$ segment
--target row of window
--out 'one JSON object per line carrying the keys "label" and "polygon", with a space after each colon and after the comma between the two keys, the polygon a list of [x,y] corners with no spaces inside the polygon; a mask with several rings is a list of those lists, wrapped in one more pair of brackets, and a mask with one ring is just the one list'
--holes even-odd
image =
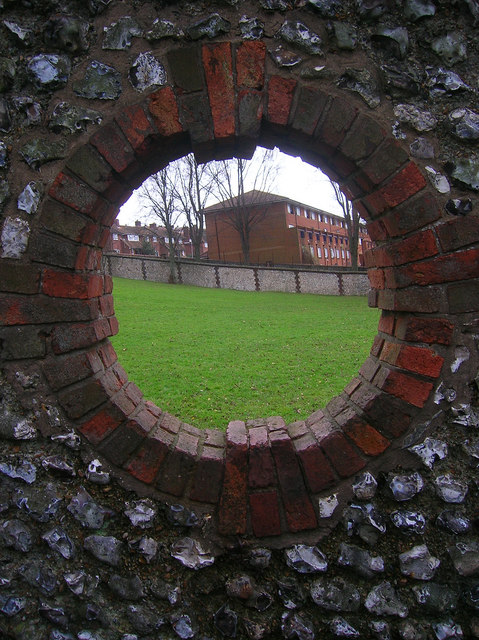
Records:
{"label": "row of window", "polygon": [[350,258],[350,254],[349,250],[347,250],[336,248],[332,248],[332,247],[328,250],[327,246],[322,248],[319,245],[317,248],[317,257],[320,258],[322,257],[322,253],[324,250],[324,258],[332,257],[332,259],[336,258],[348,259]]}
{"label": "row of window", "polygon": [[315,220],[328,224],[339,226],[344,229],[345,225],[344,220],[337,219],[330,216],[305,209],[304,213],[300,207],[287,204],[288,211],[291,215],[295,215],[299,217],[303,215],[308,219]]}
{"label": "row of window", "polygon": [[[316,242],[320,242],[322,234],[322,238],[323,244],[326,244],[329,240],[329,244],[333,244],[333,241],[337,246],[338,242],[341,246],[343,243],[348,246],[348,238],[346,238],[318,233],[314,233],[314,237]],[[308,239],[311,243],[313,240],[313,232],[307,232]],[[306,235],[306,230],[300,230],[300,235],[301,239],[304,239]]]}

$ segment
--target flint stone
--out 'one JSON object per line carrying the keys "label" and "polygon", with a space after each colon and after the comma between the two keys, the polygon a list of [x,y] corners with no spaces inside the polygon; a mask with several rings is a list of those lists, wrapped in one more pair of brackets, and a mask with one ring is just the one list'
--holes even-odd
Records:
{"label": "flint stone", "polygon": [[127,508],[124,513],[128,518],[133,526],[137,526],[141,528],[148,528],[153,525],[153,521],[157,513],[157,509],[151,499],[143,499],[130,503],[126,503]]}
{"label": "flint stone", "polygon": [[338,48],[342,50],[352,51],[356,48],[358,41],[358,36],[356,26],[343,22],[335,21],[333,25],[334,34]]}
{"label": "flint stone", "polygon": [[337,85],[342,88],[358,93],[368,106],[373,109],[380,105],[381,99],[376,81],[367,69],[355,69],[351,68],[346,70],[339,79]]}
{"label": "flint stone", "polygon": [[266,10],[273,11],[285,11],[290,8],[289,3],[285,0],[260,0],[260,6]]}
{"label": "flint stone", "polygon": [[469,457],[469,463],[471,467],[479,467],[479,438],[472,440],[468,440],[464,441],[463,445],[463,449]]}
{"label": "flint stone", "polygon": [[143,585],[140,579],[136,574],[128,577],[124,577],[116,574],[114,574],[109,577],[108,584],[109,588],[123,600],[130,600],[134,601],[142,599],[145,595],[143,588]]}
{"label": "flint stone", "polygon": [[31,550],[33,543],[32,530],[21,521],[17,519],[12,519],[3,522],[0,529],[0,540],[5,547],[11,548],[25,553]]}
{"label": "flint stone", "polygon": [[62,15],[51,17],[44,27],[44,38],[47,45],[66,51],[74,55],[87,50],[88,48],[87,36],[89,28],[89,23],[74,16]]}
{"label": "flint stone", "polygon": [[189,537],[184,537],[173,544],[171,548],[171,556],[179,561],[185,566],[191,569],[197,570],[212,565],[215,559],[203,546],[201,541],[195,540]]}
{"label": "flint stone", "polygon": [[354,638],[359,637],[360,633],[345,620],[341,617],[337,616],[330,621],[330,627],[333,634],[339,637]]}
{"label": "flint stone", "polygon": [[68,146],[66,140],[53,141],[49,141],[42,139],[32,139],[21,147],[19,152],[25,162],[33,169],[38,170],[43,165],[49,162],[66,157]]}
{"label": "flint stone", "polygon": [[429,131],[433,129],[437,126],[437,118],[429,112],[418,108],[411,104],[398,104],[394,109],[394,114],[400,122],[407,124],[417,131],[420,132]]}
{"label": "flint stone", "polygon": [[410,144],[410,149],[412,156],[417,158],[424,159],[433,159],[435,156],[434,147],[430,142],[423,138],[418,138]]}
{"label": "flint stone", "polygon": [[318,499],[318,508],[319,518],[330,518],[333,514],[337,507],[339,503],[337,498],[337,494],[331,494],[333,495]]}
{"label": "flint stone", "polygon": [[322,43],[321,37],[317,34],[309,30],[307,26],[300,22],[285,21],[279,30],[276,35],[287,43],[296,46],[302,51],[311,55],[322,55],[321,45]]}
{"label": "flint stone", "polygon": [[412,589],[418,603],[423,606],[429,612],[438,614],[455,610],[458,602],[458,595],[451,589],[448,586],[430,582],[432,583],[421,585],[415,585]]}
{"label": "flint stone", "polygon": [[356,4],[358,9],[359,15],[367,19],[374,20],[380,17],[390,10],[392,4],[391,0],[357,0]]}
{"label": "flint stone", "polygon": [[[2,252],[1,257],[8,258],[20,258],[27,248],[30,231],[29,224],[20,218],[15,218],[7,217],[4,222],[1,237]],[[33,470],[28,471],[26,470],[22,475],[21,468],[18,470],[21,475],[9,477],[18,477],[23,479],[27,482],[33,482],[35,478],[28,480],[24,478],[28,477],[31,478]],[[0,467],[0,472],[9,475],[9,473],[15,473],[15,470],[8,465],[2,464]]]}
{"label": "flint stone", "polygon": [[306,602],[306,593],[302,587],[295,579],[285,579],[277,582],[278,594],[283,604],[286,608],[291,610],[299,608]]}
{"label": "flint stone", "polygon": [[12,103],[16,110],[24,115],[25,119],[24,124],[33,125],[41,123],[42,115],[42,110],[41,105],[32,98],[27,96],[14,96],[12,99]]}
{"label": "flint stone", "polygon": [[7,168],[8,164],[8,151],[5,142],[1,141],[0,142],[0,169],[4,169]]}
{"label": "flint stone", "polygon": [[427,81],[427,85],[429,89],[429,94],[431,98],[441,97],[447,94],[454,94],[456,91],[469,90],[469,86],[463,82],[459,75],[453,71],[447,70],[440,67],[436,69],[430,67],[426,69]]}
{"label": "flint stone", "polygon": [[423,489],[424,483],[422,478],[418,472],[414,472],[410,474],[391,476],[389,482],[389,486],[396,501],[406,501],[411,499]]}
{"label": "flint stone", "polygon": [[133,18],[129,16],[125,16],[120,18],[117,22],[112,23],[109,27],[104,27],[103,31],[104,35],[102,46],[103,49],[116,50],[125,50],[131,46],[133,37],[140,37],[143,35],[143,31],[137,21]]}
{"label": "flint stone", "polygon": [[181,598],[181,589],[177,586],[173,586],[169,583],[165,581],[160,579],[156,579],[155,581],[150,583],[149,588],[152,594],[157,598],[167,601],[172,605],[175,605],[179,603]]}
{"label": "flint stone", "polygon": [[379,640],[391,640],[390,629],[389,624],[384,621],[372,621],[369,625],[369,627],[373,633],[375,637]]}
{"label": "flint stone", "polygon": [[51,436],[51,440],[63,444],[67,447],[74,450],[79,450],[81,446],[81,440],[79,436],[72,431],[65,434],[60,434]]}
{"label": "flint stone", "polygon": [[262,39],[264,32],[264,23],[257,18],[248,18],[243,15],[239,22],[239,24],[241,35],[244,40],[253,40]]}
{"label": "flint stone", "polygon": [[37,588],[46,595],[50,595],[54,593],[57,587],[57,579],[55,574],[49,566],[45,565],[44,561],[32,561],[20,566],[18,570],[19,575],[31,586]]}
{"label": "flint stone", "polygon": [[169,505],[166,514],[167,520],[176,527],[194,527],[198,525],[200,521],[196,513],[180,504],[172,504],[174,505]]}
{"label": "flint stone", "polygon": [[248,563],[253,567],[264,569],[270,565],[272,553],[269,549],[257,548],[259,549],[253,549],[249,554]]}
{"label": "flint stone", "polygon": [[445,208],[447,212],[453,215],[466,215],[471,212],[473,208],[473,204],[471,199],[451,199],[446,202]]}
{"label": "flint stone", "polygon": [[468,489],[467,483],[462,482],[454,478],[449,474],[444,474],[446,475],[438,476],[435,480],[436,491],[439,497],[446,502],[458,504],[464,502]]}
{"label": "flint stone", "polygon": [[373,556],[367,551],[355,545],[351,545],[346,543],[341,543],[340,548],[340,554],[338,558],[338,564],[341,566],[349,567],[356,571],[359,574],[367,578],[373,578],[375,574],[380,573],[384,571],[384,562],[382,557],[378,556]]}
{"label": "flint stone", "polygon": [[73,84],[73,89],[76,94],[81,97],[91,99],[115,100],[122,94],[121,74],[112,67],[103,63],[93,60],[86,70],[83,80],[78,81]]}
{"label": "flint stone", "polygon": [[165,69],[161,63],[153,56],[151,52],[145,52],[139,54],[129,71],[129,77],[131,85],[139,92],[143,92],[150,89],[165,85],[167,80]]}
{"label": "flint stone", "polygon": [[452,66],[467,59],[467,46],[463,35],[458,33],[449,33],[435,39],[431,45],[433,50],[448,66]]}
{"label": "flint stone", "polygon": [[303,58],[299,55],[291,51],[284,49],[281,45],[272,50],[269,51],[270,56],[278,67],[292,67],[296,66],[302,62]]}
{"label": "flint stone", "polygon": [[479,610],[479,584],[476,584],[463,593],[463,597],[466,603],[477,610]]}
{"label": "flint stone", "polygon": [[356,505],[352,504],[343,511],[343,521],[349,536],[356,534],[365,542],[370,545],[375,545],[380,534],[386,533],[386,525],[384,516],[378,512],[373,504],[369,503],[365,505]]}
{"label": "flint stone", "polygon": [[377,489],[378,485],[376,480],[373,475],[369,472],[364,472],[358,476],[352,486],[353,492],[356,498],[360,500],[371,500],[375,496]]}
{"label": "flint stone", "polygon": [[434,4],[431,0],[407,0],[404,9],[404,13],[406,18],[414,22],[420,19],[425,17],[434,16],[436,12],[436,8]]}
{"label": "flint stone", "polygon": [[69,620],[66,614],[64,609],[60,607],[56,607],[52,606],[45,602],[40,602],[39,609],[39,613],[49,621],[58,626],[65,628],[68,626]]}
{"label": "flint stone", "polygon": [[57,133],[75,133],[85,130],[88,124],[100,124],[102,120],[102,116],[99,112],[89,109],[74,106],[62,101],[53,110],[49,123],[49,128]]}
{"label": "flint stone", "polygon": [[0,463],[0,473],[4,474],[13,479],[20,479],[28,484],[32,484],[36,479],[36,466],[25,460],[19,460],[18,464]]}
{"label": "flint stone", "polygon": [[467,532],[471,526],[470,520],[465,516],[455,510],[445,509],[438,516],[436,521],[439,526],[457,535]]}
{"label": "flint stone", "polygon": [[93,459],[88,465],[85,475],[88,480],[94,484],[103,485],[109,484],[110,480],[110,474],[103,470],[103,464],[97,459]]}
{"label": "flint stone", "polygon": [[333,578],[330,582],[325,579],[319,579],[312,584],[310,590],[311,596],[316,605],[328,610],[339,612],[353,612],[358,611],[360,604],[360,598],[359,591],[352,585],[340,578]]}
{"label": "flint stone", "polygon": [[399,529],[405,533],[424,534],[426,525],[426,521],[424,517],[421,513],[406,510],[404,511],[396,511],[390,514],[390,517],[394,525]]}
{"label": "flint stone", "polygon": [[439,559],[432,556],[429,551],[426,545],[419,545],[399,555],[400,569],[402,574],[419,580],[431,580],[440,565]]}
{"label": "flint stone", "polygon": [[60,475],[63,475],[68,477],[72,477],[76,476],[75,469],[72,462],[66,459],[59,455],[55,455],[53,456],[48,456],[42,460],[42,466],[45,470],[54,472]]}
{"label": "flint stone", "polygon": [[63,577],[69,588],[75,595],[88,597],[92,596],[99,583],[99,576],[92,576],[81,570],[64,574]]}
{"label": "flint stone", "polygon": [[60,526],[55,526],[54,528],[45,533],[41,538],[46,541],[50,548],[56,551],[66,559],[71,559],[75,553],[75,545],[66,532]]}
{"label": "flint stone", "polygon": [[3,23],[10,33],[12,33],[17,39],[19,43],[27,46],[31,44],[33,39],[33,32],[29,29],[24,28],[17,23],[9,20],[4,20]]}
{"label": "flint stone", "polygon": [[398,616],[404,619],[408,614],[408,608],[399,598],[395,590],[389,582],[385,581],[372,589],[369,593],[366,599],[365,604],[366,609],[371,613],[379,615],[387,615]]}
{"label": "flint stone", "polygon": [[84,548],[101,561],[112,566],[119,566],[121,562],[121,555],[120,555],[122,544],[119,540],[112,536],[91,535],[85,538],[84,543]]}
{"label": "flint stone", "polygon": [[451,407],[451,413],[453,418],[452,422],[454,424],[466,427],[470,427],[479,428],[479,413],[469,404],[461,404],[455,407]]}
{"label": "flint stone", "polygon": [[14,413],[11,413],[8,408],[4,408],[2,418],[0,422],[0,437],[13,440],[32,440],[37,438],[37,431],[30,421]]}
{"label": "flint stone", "polygon": [[114,515],[112,511],[97,504],[86,490],[82,486],[77,494],[72,499],[67,507],[68,511],[81,523],[83,527],[94,529],[99,529],[103,526],[105,518]]}
{"label": "flint stone", "polygon": [[452,111],[448,116],[452,132],[455,136],[461,140],[468,141],[474,141],[479,139],[479,114],[467,108],[460,108]]}
{"label": "flint stone", "polygon": [[381,66],[381,72],[386,92],[395,97],[399,97],[403,95],[418,95],[421,85],[421,79],[416,71],[413,67],[406,67],[403,62],[393,65],[385,64]]}
{"label": "flint stone", "polygon": [[26,598],[4,594],[0,594],[0,611],[8,617],[12,617],[16,615],[25,608],[27,602]]}
{"label": "flint stone", "polygon": [[379,26],[372,35],[372,39],[379,42],[383,46],[393,55],[399,59],[404,59],[408,53],[409,47],[409,38],[407,29],[403,27],[390,28],[385,26]]}
{"label": "flint stone", "polygon": [[432,627],[437,639],[442,640],[458,638],[463,638],[463,633],[462,629],[460,625],[455,623],[451,620],[442,622],[434,623],[433,622]]}
{"label": "flint stone", "polygon": [[169,38],[177,40],[184,37],[184,32],[170,21],[165,19],[156,18],[154,21],[150,30],[146,32],[145,37],[149,42],[153,42],[164,39]]}
{"label": "flint stone", "polygon": [[474,541],[470,541],[466,542],[459,542],[448,549],[450,555],[456,570],[460,575],[468,577],[479,573],[479,543]]}
{"label": "flint stone", "polygon": [[244,575],[236,578],[231,579],[226,582],[226,593],[231,597],[237,598],[243,600],[248,600],[253,595],[254,591],[254,585],[252,579],[248,576]]}
{"label": "flint stone", "polygon": [[134,629],[143,635],[152,633],[156,631],[166,624],[166,620],[156,611],[146,606],[138,604],[128,606],[127,611],[127,617]]}
{"label": "flint stone", "polygon": [[437,172],[433,167],[427,166],[425,168],[429,179],[431,183],[436,189],[439,193],[444,194],[450,192],[450,186],[447,177]]}
{"label": "flint stone", "polygon": [[428,437],[420,444],[410,447],[408,450],[417,455],[428,468],[432,469],[436,460],[443,460],[448,454],[448,448],[447,443],[433,438]]}
{"label": "flint stone", "polygon": [[339,0],[307,0],[307,4],[313,7],[322,17],[329,18],[334,18],[343,8],[343,3]]}
{"label": "flint stone", "polygon": [[71,72],[71,61],[67,56],[54,54],[39,54],[31,59],[27,65],[27,70],[31,77],[36,87],[40,89],[55,90],[59,89],[66,85]]}
{"label": "flint stone", "polygon": [[12,498],[14,503],[17,507],[25,512],[36,521],[44,523],[49,521],[56,515],[62,501],[53,485],[49,484],[40,492],[36,487],[30,487],[23,489],[17,489],[14,493]]}
{"label": "flint stone", "polygon": [[8,58],[0,57],[0,93],[6,93],[12,86],[15,78],[16,72],[15,63]]}
{"label": "flint stone", "polygon": [[174,630],[178,637],[182,640],[187,640],[195,637],[196,633],[196,624],[192,620],[190,616],[186,614],[172,616],[171,621],[172,626]]}
{"label": "flint stone", "polygon": [[285,550],[286,564],[296,571],[304,574],[322,572],[326,572],[328,565],[326,557],[317,546],[308,546],[303,544],[299,544]]}
{"label": "flint stone", "polygon": [[147,563],[150,563],[155,557],[157,553],[158,549],[158,544],[155,539],[148,537],[144,536],[140,539],[129,543],[129,547],[136,549],[145,558]]}
{"label": "flint stone", "polygon": [[314,627],[312,621],[307,617],[305,615],[294,612],[286,612],[282,614],[281,624],[281,628],[283,636],[287,640],[314,640],[315,636]]}
{"label": "flint stone", "polygon": [[225,636],[234,638],[236,636],[238,621],[237,614],[226,605],[225,603],[214,615],[214,623],[217,629]]}
{"label": "flint stone", "polygon": [[188,37],[193,40],[197,40],[206,37],[211,39],[216,37],[223,33],[229,33],[231,27],[231,23],[223,18],[217,13],[213,13],[207,18],[193,24],[187,30]]}

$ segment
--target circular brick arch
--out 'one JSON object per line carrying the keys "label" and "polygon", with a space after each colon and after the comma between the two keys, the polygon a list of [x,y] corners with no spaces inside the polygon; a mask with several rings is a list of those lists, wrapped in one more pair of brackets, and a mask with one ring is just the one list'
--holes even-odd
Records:
{"label": "circular brick arch", "polygon": [[[189,47],[169,47],[170,83],[142,99],[127,99],[88,139],[85,135],[50,181],[22,260],[3,258],[1,270],[6,293],[1,302],[6,332],[2,333],[4,370],[18,389],[18,371],[38,372],[42,382],[37,395],[59,408],[67,423],[72,424],[101,456],[137,482],[137,491],[150,491],[164,499],[182,502],[213,513],[216,531],[220,536],[251,535],[259,538],[296,535],[299,540],[320,529],[317,497],[337,491],[347,496],[351,477],[367,468],[387,470],[401,461],[400,438],[419,424],[427,426],[437,411],[433,396],[438,384],[466,388],[475,360],[458,383],[454,375],[455,348],[466,343],[476,308],[477,247],[478,220],[446,217],[422,170],[409,156],[408,152],[364,106],[342,95],[333,85],[328,87],[270,68],[265,43],[230,40]],[[193,150],[200,161],[237,154],[250,155],[257,145],[276,146],[324,169],[357,204],[376,246],[367,256],[371,285],[370,304],[384,310],[369,357],[343,393],[304,421],[287,425],[278,417],[229,424],[226,434],[198,429],[146,402],[137,386],[128,380],[108,339],[118,328],[114,314],[111,278],[101,273],[101,254],[119,206],[143,179],[173,159]],[[193,54],[195,73],[184,72],[185,58],[189,65]],[[22,389],[26,407],[32,404],[32,392]]]}

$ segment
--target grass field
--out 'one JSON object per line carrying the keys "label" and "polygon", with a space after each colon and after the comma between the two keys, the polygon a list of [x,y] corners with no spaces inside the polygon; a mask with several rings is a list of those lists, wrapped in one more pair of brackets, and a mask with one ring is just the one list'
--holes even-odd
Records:
{"label": "grass field", "polygon": [[288,422],[302,419],[337,395],[357,372],[368,353],[377,328],[379,315],[377,310],[369,309],[365,298],[278,293],[260,293],[200,288],[121,279],[114,280],[115,309],[120,325],[119,334],[111,340],[128,375],[142,390],[146,398],[153,401],[161,408],[196,426],[226,428],[228,421],[280,415]]}

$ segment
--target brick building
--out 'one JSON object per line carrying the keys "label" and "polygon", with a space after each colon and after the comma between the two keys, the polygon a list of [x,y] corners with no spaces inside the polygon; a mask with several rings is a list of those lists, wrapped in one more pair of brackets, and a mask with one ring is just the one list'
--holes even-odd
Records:
{"label": "brick building", "polygon": [[[267,264],[313,264],[325,266],[351,266],[351,261],[346,223],[342,217],[275,194],[250,191],[245,195],[246,203],[250,202],[249,209],[257,218],[257,223],[251,228],[250,243],[250,263]],[[243,262],[240,237],[229,221],[234,210],[233,206],[228,207],[226,203],[218,203],[205,209],[206,229],[209,259],[233,262]],[[372,244],[365,225],[361,224],[359,237],[358,262],[360,266],[364,265],[364,251],[371,248]]]}

